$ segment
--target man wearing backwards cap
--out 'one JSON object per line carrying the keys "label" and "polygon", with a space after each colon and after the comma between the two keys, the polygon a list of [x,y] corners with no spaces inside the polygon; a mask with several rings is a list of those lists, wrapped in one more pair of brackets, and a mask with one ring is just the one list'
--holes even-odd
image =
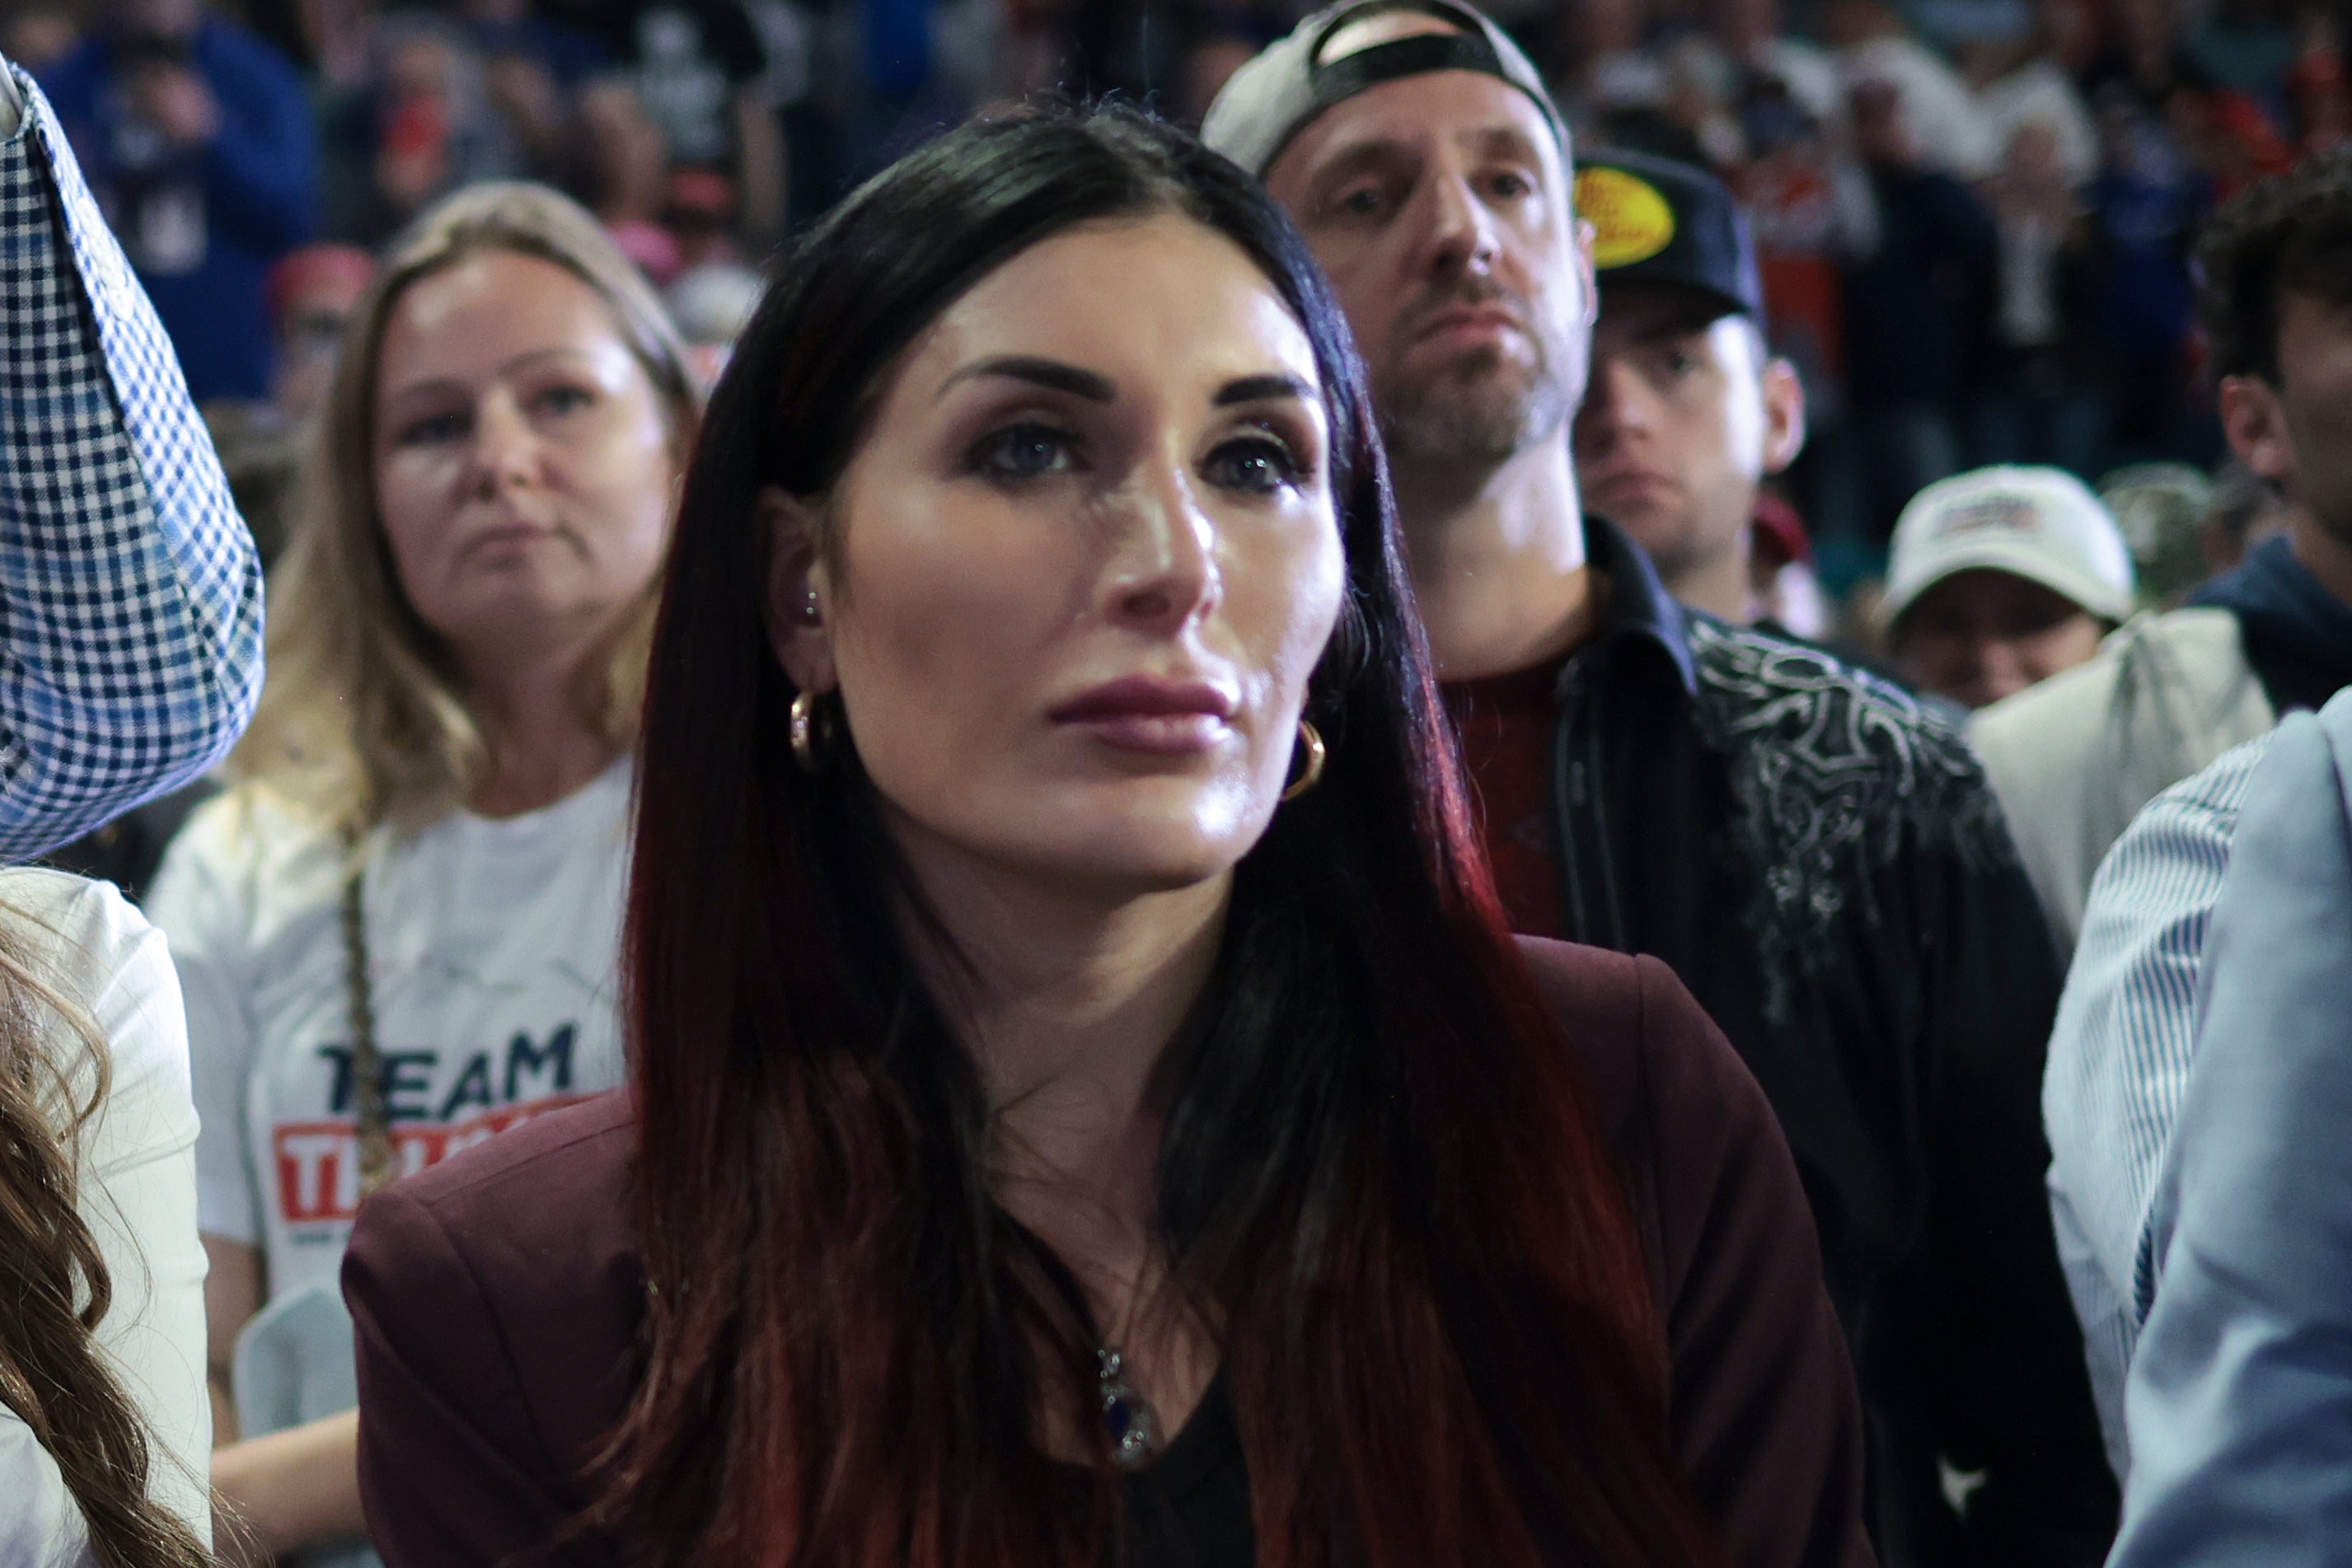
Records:
{"label": "man wearing backwards cap", "polygon": [[[1351,321],[1379,404],[1416,593],[1487,815],[1487,843],[1516,927],[1664,957],[1722,1025],[1774,1104],[1806,1182],[1871,1424],[1874,1531],[1889,1563],[2096,1563],[2115,1507],[2041,1185],[2040,1064],[2060,977],[2045,929],[1979,770],[1961,740],[1898,693],[1811,651],[1680,608],[1615,527],[1580,514],[1565,425],[1584,389],[1594,295],[1592,262],[1569,204],[1567,135],[1525,56],[1474,11],[1438,0],[1402,5],[1354,2],[1313,16],[1234,74],[1205,119],[1204,139],[1258,174],[1299,223]],[[1786,1446],[1781,1435],[1727,1413],[1709,1452],[1685,1458],[1741,1563],[1810,1561],[1780,1545],[1791,1500],[1822,1497],[1825,1477],[1724,1482],[1724,1472]],[[1963,1517],[1943,1499],[1943,1464],[1984,1475]]]}
{"label": "man wearing backwards cap", "polygon": [[1591,356],[1592,378],[1574,425],[1575,468],[1583,504],[1604,514],[1643,548],[1675,598],[1727,620],[1750,623],[1764,614],[1770,580],[1759,576],[1753,549],[1760,481],[1793,461],[1805,437],[1803,391],[1792,366],[1769,353],[1762,333],[1763,306],[1753,251],[1727,189],[1703,170],[1662,158],[1603,153],[1580,159],[1575,186],[1577,212],[1592,225],[1601,305]]}
{"label": "man wearing backwards cap", "polygon": [[1876,611],[1898,671],[1916,686],[1979,709],[2095,657],[2103,637],[2133,612],[2135,576],[2129,549],[2107,507],[2073,475],[2055,468],[2001,465],[1956,476],[1926,487],[1905,507],[1893,537],[1887,589]]}

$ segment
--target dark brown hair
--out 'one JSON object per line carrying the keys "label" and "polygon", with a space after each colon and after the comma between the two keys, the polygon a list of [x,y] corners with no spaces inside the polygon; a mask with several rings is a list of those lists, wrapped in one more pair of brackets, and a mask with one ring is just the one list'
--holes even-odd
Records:
{"label": "dark brown hair", "polygon": [[2284,290],[2303,294],[2336,308],[2352,308],[2352,146],[2315,155],[2288,172],[2256,183],[2220,209],[2197,243],[2200,317],[2211,346],[2210,371],[2217,377],[2252,374],[2276,384],[2280,376],[2279,297]]}
{"label": "dark brown hair", "polygon": [[[182,1521],[147,1495],[152,1456],[144,1424],[99,1349],[94,1332],[110,1306],[113,1289],[94,1236],[78,1210],[79,1183],[74,1148],[89,1119],[103,1103],[109,1076],[103,1042],[74,1006],[35,978],[7,911],[0,911],[0,1396],[55,1461],[86,1524],[91,1552],[102,1568],[199,1568],[214,1560]],[[91,1089],[78,1104],[73,1097],[74,1065],[52,1055],[58,1040],[87,1052]]]}
{"label": "dark brown hair", "polygon": [[1223,949],[1194,1034],[1171,1061],[1155,1222],[1175,1283],[1214,1332],[1249,1472],[1259,1562],[1268,1568],[1691,1564],[1719,1560],[1668,1455],[1663,1346],[1635,1237],[1570,1052],[1500,920],[1413,612],[1364,379],[1336,308],[1297,234],[1253,179],[1183,134],[1128,111],[1068,110],[959,129],[862,187],[786,256],[717,392],[689,476],[654,643],[624,973],[640,1126],[634,1190],[650,1288],[645,1374],[616,1443],[603,1521],[645,1560],[763,1568],[1020,1568],[1097,1563],[1121,1531],[1116,1469],[1098,1450],[1086,1507],[1038,1441],[1039,1400],[1057,1400],[1095,1440],[1091,1330],[1054,1285],[1058,1263],[995,1205],[986,1181],[992,1117],[974,1065],[918,977],[898,914],[914,895],[851,746],[814,776],[795,768],[785,737],[793,690],[762,626],[763,486],[821,501],[836,483],[901,352],[955,298],[1008,258],[1073,225],[1178,213],[1233,240],[1290,305],[1314,345],[1332,434],[1331,477],[1349,571],[1339,631],[1310,681],[1309,711],[1333,749],[1320,786],[1286,807],[1237,869]]}

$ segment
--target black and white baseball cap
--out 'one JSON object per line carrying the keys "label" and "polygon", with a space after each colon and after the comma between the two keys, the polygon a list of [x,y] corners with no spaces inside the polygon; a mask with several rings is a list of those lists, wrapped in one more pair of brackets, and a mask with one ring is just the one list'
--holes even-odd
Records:
{"label": "black and white baseball cap", "polygon": [[[1239,68],[1218,94],[1201,129],[1206,144],[1261,178],[1303,128],[1332,106],[1370,88],[1402,78],[1445,70],[1469,70],[1495,77],[1526,94],[1541,110],[1565,155],[1570,145],[1566,129],[1533,64],[1506,33],[1475,8],[1449,0],[1344,0],[1309,16]],[[1381,15],[1399,12],[1431,16],[1450,24],[1459,31],[1415,33],[1326,58],[1326,52],[1342,28]]]}

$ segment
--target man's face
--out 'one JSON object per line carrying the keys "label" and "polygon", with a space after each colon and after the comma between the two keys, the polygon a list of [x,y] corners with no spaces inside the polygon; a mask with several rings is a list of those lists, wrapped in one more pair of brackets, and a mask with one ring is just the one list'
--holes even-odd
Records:
{"label": "man's face", "polygon": [[1593,337],[1591,384],[1574,425],[1576,469],[1583,505],[1627,530],[1671,581],[1679,572],[1734,548],[1750,525],[1759,479],[1793,456],[1796,438],[1785,393],[1768,408],[1767,368],[1759,334],[1747,318],[1727,313],[1710,297],[1671,284],[1631,282],[1608,287]]}
{"label": "man's face", "polygon": [[[1310,122],[1268,170],[1266,185],[1297,222],[1333,285],[1367,363],[1391,450],[1400,462],[1499,463],[1559,433],[1584,391],[1591,301],[1590,253],[1572,212],[1561,151],[1538,108],[1509,84],[1475,71],[1448,70],[1398,78],[1353,96]],[[1349,52],[1351,27],[1334,39],[1336,53]]]}
{"label": "man's face", "polygon": [[2287,470],[2278,476],[2291,498],[2302,504],[2325,531],[2340,543],[2352,546],[2352,309],[2284,289],[2279,295],[2279,400],[2286,440]]}

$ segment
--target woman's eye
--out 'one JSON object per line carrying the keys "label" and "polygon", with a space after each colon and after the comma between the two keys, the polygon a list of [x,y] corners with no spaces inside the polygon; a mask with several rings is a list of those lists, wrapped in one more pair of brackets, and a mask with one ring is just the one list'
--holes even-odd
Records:
{"label": "woman's eye", "polygon": [[397,444],[405,446],[437,444],[463,438],[467,433],[467,422],[464,413],[446,413],[414,420],[401,427],[396,437]]}
{"label": "woman's eye", "polygon": [[1223,487],[1257,494],[1269,494],[1280,488],[1297,485],[1303,476],[1301,467],[1287,447],[1270,436],[1260,436],[1224,443],[1213,453],[1207,465],[1207,477]]}
{"label": "woman's eye", "polygon": [[1379,187],[1368,184],[1349,188],[1340,193],[1330,204],[1334,211],[1348,217],[1362,219],[1376,216],[1382,208],[1382,195]]}
{"label": "woman's eye", "polygon": [[991,478],[1017,483],[1075,466],[1071,440],[1065,433],[1044,425],[1024,424],[1004,429],[983,439],[974,449],[969,463],[972,470]]}
{"label": "woman's eye", "polygon": [[568,384],[559,384],[543,390],[532,401],[541,412],[561,416],[578,412],[589,406],[595,401],[594,394],[585,388]]}
{"label": "woman's eye", "polygon": [[1495,175],[1490,182],[1490,190],[1498,198],[1515,200],[1531,194],[1534,189],[1533,182],[1527,175],[1515,172],[1507,172]]}

